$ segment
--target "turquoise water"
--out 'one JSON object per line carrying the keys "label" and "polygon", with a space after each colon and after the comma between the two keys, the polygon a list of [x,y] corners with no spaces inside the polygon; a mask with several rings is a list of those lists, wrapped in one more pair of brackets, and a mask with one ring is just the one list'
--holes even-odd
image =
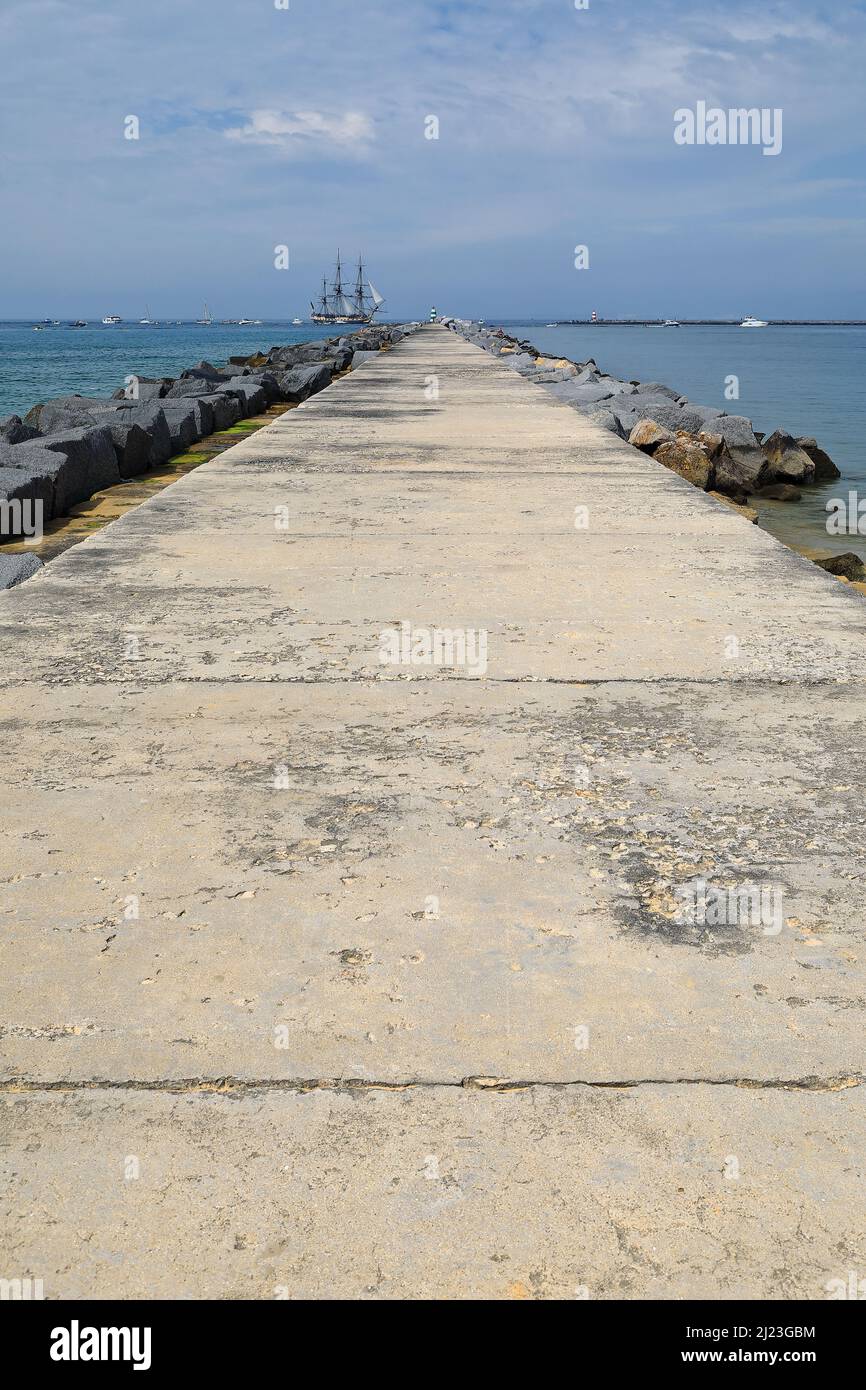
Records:
{"label": "turquoise water", "polygon": [[273,321],[258,326],[214,325],[208,328],[194,324],[143,326],[129,324],[107,327],[100,324],[74,330],[64,326],[35,332],[32,323],[0,323],[0,419],[13,412],[23,416],[33,405],[50,397],[64,394],[109,395],[123,385],[126,375],[171,376],[205,358],[219,365],[231,356],[251,355],[257,350],[328,336],[328,328],[310,324],[294,328],[290,323]]}
{"label": "turquoise water", "polygon": [[[813,435],[842,471],[843,479],[804,491],[800,504],[760,503],[761,524],[793,545],[827,553],[852,550],[866,559],[866,536],[827,536],[825,503],[829,497],[846,496],[850,487],[866,498],[866,327],[778,326],[750,330],[724,326],[685,326],[674,328],[605,325],[554,327],[511,321],[501,326],[533,343],[546,353],[578,360],[594,357],[600,368],[625,380],[662,381],[695,401],[750,418],[755,428],[767,434],[780,427],[795,436]],[[733,374],[739,378],[739,400],[725,400],[725,379]]]}

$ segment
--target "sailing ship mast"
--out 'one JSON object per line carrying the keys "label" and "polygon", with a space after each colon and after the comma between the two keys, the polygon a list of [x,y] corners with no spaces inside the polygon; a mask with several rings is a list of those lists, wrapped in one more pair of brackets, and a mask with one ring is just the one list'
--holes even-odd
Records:
{"label": "sailing ship mast", "polygon": [[323,279],[322,294],[318,304],[311,303],[312,321],[326,323],[370,323],[384,300],[369,280],[365,284],[363,261],[359,259],[353,294],[347,295],[343,282],[341,255],[338,250],[335,275],[329,294],[327,280]]}

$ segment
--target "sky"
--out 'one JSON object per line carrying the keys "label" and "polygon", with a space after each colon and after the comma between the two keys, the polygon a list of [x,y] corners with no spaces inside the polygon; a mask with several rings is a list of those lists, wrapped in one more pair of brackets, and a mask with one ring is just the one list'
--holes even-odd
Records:
{"label": "sky", "polygon": [[[390,318],[426,316],[431,306],[467,317],[733,317],[866,318],[866,157],[866,4],[688,0],[549,0],[27,0],[0,0],[0,268],[0,318],[83,317],[199,317],[205,299],[216,318],[303,316],[338,246],[348,260],[362,251]],[[677,144],[675,112],[709,107],[781,110],[782,149],[772,156],[755,144]],[[288,247],[288,269],[275,268],[275,247]],[[589,265],[575,268],[578,245]]]}

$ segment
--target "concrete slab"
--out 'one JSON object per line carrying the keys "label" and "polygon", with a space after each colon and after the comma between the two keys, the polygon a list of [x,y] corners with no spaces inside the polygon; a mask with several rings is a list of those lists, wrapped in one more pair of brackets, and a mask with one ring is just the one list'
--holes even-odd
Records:
{"label": "concrete slab", "polygon": [[[452,1081],[477,1073],[528,1080],[776,1079],[860,1074],[865,1020],[860,785],[851,768],[864,760],[859,691],[823,689],[816,721],[813,695],[732,686],[720,702],[716,687],[426,685],[389,684],[262,686],[69,687],[44,691],[4,727],[19,759],[1,808],[5,842],[13,851],[0,915],[6,1032],[0,1047],[7,1075],[69,1080],[224,1076]],[[678,921],[677,889],[700,877],[728,888],[751,883],[778,894],[780,919],[702,928]],[[576,1048],[577,1027],[590,1029],[587,1048]]]}
{"label": "concrete slab", "polygon": [[18,1137],[0,1160],[8,1267],[43,1278],[46,1297],[286,1299],[826,1299],[830,1283],[863,1266],[855,1214],[862,1204],[866,1131],[862,1090],[823,1095],[704,1087],[644,1087],[625,1091],[535,1088],[506,1094],[447,1088],[357,1092],[180,1094],[110,1091],[8,1096],[0,1111]]}

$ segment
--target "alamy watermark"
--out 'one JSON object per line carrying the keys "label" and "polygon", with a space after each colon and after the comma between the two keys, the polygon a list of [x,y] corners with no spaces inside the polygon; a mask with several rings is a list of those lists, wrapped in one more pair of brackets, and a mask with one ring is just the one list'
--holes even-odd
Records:
{"label": "alamy watermark", "polygon": [[716,886],[701,877],[675,887],[674,895],[678,903],[675,919],[679,925],[712,927],[716,926],[741,927],[760,929],[763,935],[770,936],[779,935],[784,924],[782,893],[778,887],[752,884],[741,884],[731,887]]}
{"label": "alamy watermark", "polygon": [[413,626],[408,620],[403,620],[398,627],[382,630],[379,635],[379,661],[381,665],[419,667],[434,666],[465,669],[473,675],[484,676],[487,670],[487,631],[482,629],[464,628],[449,629]]}
{"label": "alamy watermark", "polygon": [[0,1278],[0,1301],[40,1301],[45,1299],[43,1278],[34,1278],[30,1276],[11,1278]]}
{"label": "alamy watermark", "polygon": [[826,523],[827,533],[833,535],[866,535],[866,497],[861,498],[856,491],[850,490],[846,499],[840,498],[831,498],[824,504],[828,515]]}
{"label": "alamy watermark", "polygon": [[42,540],[44,533],[44,505],[42,499],[21,498],[1,498],[0,503],[0,540],[19,538],[26,544],[36,544]]}
{"label": "alamy watermark", "polygon": [[695,109],[679,108],[674,113],[674,141],[680,145],[761,145],[763,156],[777,156],[782,149],[783,108],[730,108],[708,107],[706,102],[702,100],[696,103]]}

